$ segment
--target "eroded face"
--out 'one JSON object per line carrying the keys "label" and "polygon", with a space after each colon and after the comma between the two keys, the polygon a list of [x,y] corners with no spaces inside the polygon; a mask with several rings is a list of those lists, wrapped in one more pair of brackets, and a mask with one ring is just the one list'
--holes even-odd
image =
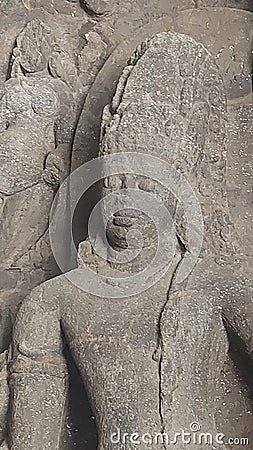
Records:
{"label": "eroded face", "polygon": [[[152,215],[156,213],[152,204],[152,198],[155,202],[159,199],[161,203],[168,203],[170,195],[162,186],[144,177],[132,175],[115,175],[105,179],[102,191],[102,199],[112,194],[113,209],[116,209],[111,215],[105,202],[104,211],[107,226],[106,231],[107,238],[109,243],[112,248],[119,251],[127,249],[134,249],[139,247],[138,234],[142,236],[142,248],[148,248],[155,247],[157,243],[157,226]],[[133,207],[124,207],[125,197],[130,197],[130,203],[132,202]],[[169,222],[166,230],[166,222],[164,222],[164,233],[169,232],[170,225]],[[128,235],[134,230],[135,234]],[[146,199],[145,193],[149,195]],[[131,236],[130,240],[127,236]]]}

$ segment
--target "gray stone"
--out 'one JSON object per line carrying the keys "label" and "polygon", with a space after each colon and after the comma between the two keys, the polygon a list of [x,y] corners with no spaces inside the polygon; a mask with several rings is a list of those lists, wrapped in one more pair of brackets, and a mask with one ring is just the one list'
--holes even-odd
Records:
{"label": "gray stone", "polygon": [[[120,80],[114,98],[103,123],[101,149],[102,154],[127,153],[132,150],[158,157],[184,174],[193,188],[202,209],[205,230],[204,237],[205,245],[194,270],[183,284],[178,283],[175,278],[191,250],[185,219],[177,199],[171,210],[176,226],[176,234],[182,246],[176,245],[176,254],[170,270],[162,279],[144,293],[117,299],[104,298],[86,293],[79,289],[64,275],[48,281],[32,292],[21,306],[14,331],[13,356],[10,372],[10,382],[12,401],[11,441],[14,448],[41,449],[49,445],[56,448],[61,432],[60,418],[64,410],[67,374],[64,364],[61,330],[64,335],[84,381],[96,417],[100,449],[114,447],[110,436],[119,428],[122,433],[167,433],[172,436],[181,429],[188,431],[191,422],[198,422],[203,429],[216,436],[217,401],[220,397],[217,387],[228,353],[228,339],[223,319],[237,332],[251,354],[252,307],[248,302],[252,288],[252,278],[248,256],[242,252],[229,209],[226,181],[226,143],[227,101],[222,79],[213,58],[203,45],[184,35],[175,33],[161,33],[139,47],[131,59]],[[140,263],[148,263],[149,252],[156,243],[149,221],[144,215],[132,215],[131,210],[126,210],[107,226],[114,249],[121,250],[119,244],[125,237],[125,218],[131,219],[144,233],[144,246]],[[94,259],[90,245],[86,245],[84,251],[98,273],[109,275],[113,268],[111,264]],[[142,185],[145,190],[157,194],[170,210],[171,204],[166,193],[147,181]],[[122,174],[116,184],[126,187],[138,186],[141,181],[139,177]],[[108,181],[103,189],[104,196],[115,190],[115,179]],[[137,271],[134,264],[123,266],[126,275]],[[84,274],[80,267],[71,273],[77,280]],[[151,443],[140,442],[139,449],[153,448]],[[183,450],[182,442],[178,442],[174,447]],[[119,442],[116,447],[123,450],[125,443]],[[136,448],[130,440],[127,448]],[[187,59],[181,57],[184,51],[189,55]],[[157,448],[168,448],[161,444]]]}
{"label": "gray stone", "polygon": [[[10,2],[3,0],[0,4],[1,45],[0,50],[0,76],[1,96],[0,140],[3,150],[3,161],[6,161],[5,147],[9,149],[9,153],[22,160],[22,164],[11,165],[11,177],[3,167],[3,189],[14,189],[14,194],[9,190],[0,194],[0,246],[1,250],[0,303],[0,347],[2,351],[8,346],[18,305],[34,286],[58,273],[52,258],[47,227],[49,212],[52,200],[60,182],[67,174],[72,151],[71,146],[74,134],[75,138],[72,162],[73,168],[97,155],[102,107],[110,101],[120,74],[136,46],[143,40],[165,30],[173,30],[190,35],[203,44],[214,54],[225,83],[226,94],[233,108],[229,110],[229,138],[231,143],[228,154],[227,195],[233,223],[237,231],[241,249],[249,255],[251,243],[251,232],[244,218],[249,216],[251,206],[250,191],[250,153],[241,157],[241,141],[246,151],[251,140],[251,126],[249,122],[251,111],[252,20],[250,12],[214,8],[214,2],[200,2],[189,0],[170,2],[162,0],[155,1],[98,2],[91,0],[82,3],[82,8],[77,1],[14,0]],[[250,422],[251,414],[246,415],[245,410],[252,410],[245,395],[238,394],[240,380],[236,380],[232,402],[236,404],[234,415],[222,423],[223,429],[230,431],[232,422],[240,434],[245,423]],[[28,103],[46,90],[59,105],[58,112],[50,117],[44,112],[46,105],[36,101],[33,109],[17,110],[14,115],[11,110]],[[184,119],[191,112],[192,80],[188,76],[182,89],[180,111]],[[184,122],[169,119],[165,122],[166,137],[175,144],[174,132],[181,134]],[[178,234],[186,245],[185,220],[181,210],[177,209]],[[252,2],[230,0],[225,6],[252,10]],[[3,369],[1,402],[3,415],[6,407],[6,373]],[[90,209],[86,205],[81,207],[82,237],[86,212]],[[195,133],[194,141],[200,150],[203,145],[203,137]],[[36,149],[32,156],[38,162],[26,165],[26,155]],[[222,405],[224,388],[220,396],[221,412],[220,416],[227,417],[227,408]],[[128,265],[125,269],[132,270],[142,266],[146,259],[141,258],[134,266]],[[171,212],[175,211],[176,205],[173,196],[167,199]],[[101,266],[91,254],[88,258],[90,265],[97,270],[97,265]],[[92,439],[87,444],[85,436],[79,445],[90,450]],[[219,131],[220,123],[216,118],[212,121],[212,129]],[[85,97],[86,100],[76,133],[75,128]],[[49,127],[46,135],[39,125],[38,116],[44,126]],[[63,438],[62,447],[69,449],[69,439]],[[187,74],[187,68],[182,57],[181,72]],[[149,188],[145,179],[140,184],[144,190]],[[213,90],[212,99],[217,103],[217,90]],[[223,224],[222,236],[226,237],[227,229]],[[181,12],[177,17],[178,11],[196,7],[190,11]],[[94,190],[88,200],[92,204],[94,197]],[[25,166],[30,168],[21,173],[20,168]],[[117,233],[124,239],[124,235],[117,227]],[[194,122],[202,111],[195,112]],[[217,162],[217,155],[213,155],[213,163]],[[122,223],[123,218],[119,217],[115,222]],[[231,371],[226,377],[234,377]],[[73,437],[74,448],[78,445]],[[111,52],[113,56],[105,62]],[[71,268],[74,261],[68,261]],[[218,219],[224,224],[223,218]]]}
{"label": "gray stone", "polygon": [[[52,2],[33,2],[28,0],[23,2],[14,2],[7,8],[7,4],[1,3],[2,12],[1,19],[4,41],[0,49],[2,65],[0,72],[1,89],[0,100],[0,152],[1,168],[0,195],[1,199],[0,236],[1,272],[11,269],[19,271],[20,279],[14,290],[6,277],[2,284],[0,296],[1,312],[1,328],[0,349],[6,348],[11,330],[11,321],[7,327],[9,317],[14,317],[19,304],[30,289],[56,272],[55,265],[52,260],[48,237],[48,219],[53,198],[59,185],[69,171],[71,146],[76,120],[87,89],[106,54],[106,46],[101,37],[95,32],[91,33],[87,42],[80,32],[82,26],[88,22],[88,17],[79,5],[72,5],[66,2],[64,7],[58,1],[52,7]],[[8,333],[5,338],[3,330]]]}
{"label": "gray stone", "polygon": [[253,9],[251,0],[197,0],[198,4],[197,2],[198,7],[227,7],[234,8],[243,9],[251,11]]}
{"label": "gray stone", "polygon": [[[78,115],[88,89],[106,56],[107,46],[101,35],[92,31],[87,38],[81,32],[82,27],[88,24],[89,18],[79,4],[72,4],[66,1],[41,1],[25,0],[21,2],[15,0],[11,2],[0,2],[1,45],[0,50],[0,151],[1,155],[0,194],[0,252],[1,256],[0,327],[0,351],[5,350],[10,343],[13,323],[19,305],[31,289],[58,272],[49,244],[48,223],[51,204],[58,186],[70,170],[71,145]],[[0,386],[6,385],[3,379]],[[1,427],[3,422],[1,409]]]}
{"label": "gray stone", "polygon": [[[235,134],[233,135],[233,125],[238,131],[238,117],[232,120],[231,130],[232,134],[229,134],[230,145],[228,153],[228,199],[234,224],[238,230],[238,237],[243,230],[243,244],[240,238],[241,248],[251,247],[251,240],[250,221],[243,220],[243,216],[248,218],[251,207],[250,199],[246,201],[252,189],[247,185],[251,178],[247,175],[242,178],[242,172],[237,173],[236,177],[237,181],[244,179],[245,183],[240,182],[240,188],[230,189],[230,180],[235,180],[235,171],[237,167],[243,167],[239,151],[241,138],[244,147],[250,148],[251,139],[247,130],[252,129],[248,122],[250,115],[250,103],[252,103],[251,84],[251,63],[252,41],[252,15],[245,11],[236,11],[231,9],[207,8],[200,10],[183,11],[172,24],[171,16],[142,28],[139,33],[119,46],[105,64],[92,87],[86,100],[77,130],[73,156],[73,168],[87,161],[88,157],[97,156],[99,137],[100,133],[97,118],[101,116],[101,111],[113,94],[119,75],[135,47],[143,39],[149,37],[162,30],[174,28],[182,33],[186,32],[205,45],[216,57],[216,62],[224,79],[228,103],[234,103],[240,105],[249,104],[247,111],[244,106],[243,123],[245,123],[243,136],[236,133],[237,144],[235,145]],[[252,412],[251,403],[247,393],[247,386],[242,391],[242,379],[238,379],[238,371],[230,361],[230,354],[224,368],[224,374],[219,391],[220,399],[217,405],[216,419],[220,429],[229,434],[232,427],[235,435],[251,437]],[[238,76],[241,72],[246,82],[242,90],[242,79]],[[233,211],[232,206],[238,197],[237,208]],[[249,171],[250,152],[249,150],[247,166]],[[232,401],[235,407],[231,410],[230,405]],[[224,382],[228,388],[224,390]],[[249,372],[249,366],[244,369]],[[229,108],[229,118],[231,113]],[[245,207],[241,208],[242,203]]]}

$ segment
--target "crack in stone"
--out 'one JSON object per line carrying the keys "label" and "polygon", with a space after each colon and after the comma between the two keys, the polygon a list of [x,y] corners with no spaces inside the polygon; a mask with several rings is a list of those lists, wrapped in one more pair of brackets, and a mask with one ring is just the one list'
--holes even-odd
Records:
{"label": "crack in stone", "polygon": [[7,81],[11,78],[11,74],[13,65],[14,58],[13,57],[13,52],[17,45],[17,39],[15,39],[15,41],[13,45],[11,50],[9,59],[7,68],[5,81]]}
{"label": "crack in stone", "polygon": [[[171,281],[168,290],[167,294],[167,298],[161,310],[158,321],[157,328],[157,332],[158,338],[157,343],[157,347],[152,358],[158,362],[158,370],[159,384],[158,388],[159,394],[159,413],[161,424],[161,433],[164,434],[165,432],[165,422],[163,414],[163,407],[162,403],[163,403],[162,380],[162,369],[164,349],[164,344],[161,327],[161,323],[163,315],[169,301],[169,296],[176,274],[177,270],[183,259],[185,253],[181,247],[181,254],[182,256],[175,269],[172,275]],[[163,441],[163,446],[165,450],[167,450],[166,444]]]}
{"label": "crack in stone", "polygon": [[32,183],[25,187],[15,191],[16,192],[10,193],[10,194],[0,190],[0,195],[2,195],[4,197],[9,198],[14,196],[19,193],[24,192],[40,184],[41,180],[42,181],[40,177],[39,179],[38,179]]}

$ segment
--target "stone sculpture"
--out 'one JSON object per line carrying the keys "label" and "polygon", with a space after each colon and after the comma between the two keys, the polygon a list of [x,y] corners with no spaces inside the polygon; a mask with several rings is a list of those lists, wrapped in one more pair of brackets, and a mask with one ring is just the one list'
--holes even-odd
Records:
{"label": "stone sculpture", "polygon": [[48,222],[51,205],[56,191],[69,170],[71,146],[75,125],[85,92],[92,81],[91,68],[96,72],[103,60],[105,45],[99,35],[93,32],[88,41],[81,30],[89,20],[79,5],[72,5],[68,2],[28,2],[0,2],[0,16],[2,39],[0,77],[1,88],[0,111],[0,152],[1,156],[0,183],[0,267],[0,316],[1,390],[2,399],[0,434],[2,440],[8,397],[8,389],[6,377],[7,349],[11,341],[12,325],[19,305],[32,288],[56,273],[57,269],[52,259],[48,235]]}
{"label": "stone sculpture", "polygon": [[[43,236],[47,230],[47,223],[45,219],[48,216],[54,193],[58,186],[64,172],[64,166],[62,156],[55,151],[55,143],[54,128],[59,110],[59,101],[54,91],[42,81],[38,82],[31,78],[27,81],[24,77],[9,80],[6,84],[1,100],[1,134],[0,138],[1,156],[1,167],[0,171],[1,183],[1,197],[0,244],[2,285],[5,281],[5,289],[1,294],[1,308],[10,311],[6,315],[6,321],[14,313],[16,300],[12,290],[16,287],[22,278],[20,267],[20,260]],[[5,349],[8,344],[8,332],[6,336],[9,325],[1,321],[1,350]],[[38,218],[37,212],[38,204],[40,205],[41,219]],[[27,234],[28,225],[31,231]]]}
{"label": "stone sculpture", "polygon": [[[1,28],[8,29],[5,34],[6,45],[3,45],[6,54],[1,56],[2,64],[0,74],[1,89],[0,122],[1,142],[0,227],[1,265],[0,274],[0,321],[1,325],[0,342],[0,350],[4,351],[9,345],[13,322],[18,306],[26,294],[35,286],[56,273],[56,268],[52,259],[48,236],[48,220],[53,197],[60,183],[68,173],[70,166],[71,144],[77,118],[85,95],[94,75],[105,58],[105,44],[98,34],[94,32],[86,40],[85,29],[88,19],[80,5],[75,5],[68,2],[34,2],[29,0],[8,6],[2,1],[0,5],[1,17]],[[11,23],[13,8],[20,19],[19,25]]]}
{"label": "stone sculpture", "polygon": [[[112,105],[105,113],[102,131],[101,154],[133,151],[159,156],[183,174],[194,189],[202,209],[204,222],[204,245],[195,268],[189,278],[181,286],[173,279],[190,250],[186,221],[180,204],[175,198],[148,180],[125,174],[105,180],[103,193],[107,194],[117,187],[134,187],[159,195],[172,214],[176,225],[176,252],[171,271],[145,293],[121,299],[98,298],[79,290],[63,275],[44,283],[31,292],[21,306],[14,330],[12,360],[9,367],[11,398],[10,435],[5,446],[15,449],[29,449],[60,448],[62,425],[67,389],[66,363],[63,354],[63,334],[78,367],[89,395],[96,419],[100,448],[115,449],[111,436],[117,429],[127,433],[167,433],[172,436],[180,429],[188,430],[191,422],[198,421],[206,431],[216,434],[215,415],[216,411],[217,383],[228,349],[228,340],[224,322],[234,329],[246,344],[248,353],[252,352],[250,337],[252,310],[250,300],[252,281],[249,259],[237,246],[237,237],[230,218],[226,190],[226,98],[221,77],[211,55],[203,46],[187,36],[175,33],[161,33],[139,47],[122,74]],[[146,217],[128,210],[119,212],[108,225],[108,237],[113,248],[119,251],[125,248],[127,231],[135,226],[144,229],[144,249],[139,261],[125,267],[125,271],[137,271],[147,262],[154,243],[153,230]],[[111,268],[110,263],[100,264],[91,251],[87,261],[103,274]],[[142,442],[139,449],[153,448],[152,443]],[[125,444],[120,441],[115,448],[124,450]],[[181,450],[188,447],[179,442],[175,447]],[[82,269],[75,269],[76,276],[82,276]],[[135,448],[134,443],[128,442],[128,448]],[[157,448],[164,449],[167,445],[161,444]]]}

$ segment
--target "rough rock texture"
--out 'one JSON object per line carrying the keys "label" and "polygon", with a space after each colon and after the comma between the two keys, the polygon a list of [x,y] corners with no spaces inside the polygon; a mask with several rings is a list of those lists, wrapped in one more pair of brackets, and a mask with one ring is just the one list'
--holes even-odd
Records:
{"label": "rough rock texture", "polygon": [[[216,63],[219,67],[224,79],[229,106],[229,138],[227,186],[230,209],[234,224],[240,237],[243,230],[243,237],[240,241],[241,248],[251,248],[250,238],[252,231],[250,227],[251,195],[251,152],[252,138],[250,133],[251,127],[250,121],[252,105],[251,78],[252,66],[251,60],[252,50],[252,16],[246,12],[207,8],[200,11],[194,10],[181,13],[177,19],[166,18],[161,21],[143,28],[138,35],[133,37],[118,47],[102,69],[90,91],[83,109],[76,135],[76,141],[73,154],[73,166],[75,167],[86,160],[87,155],[96,155],[98,151],[98,145],[100,132],[98,124],[103,108],[113,95],[115,83],[134,48],[140,40],[164,29],[174,29],[190,34],[196,39],[203,42],[216,57]],[[220,400],[217,406],[217,421],[220,425],[220,429],[226,432],[226,423],[233,423],[241,436],[251,436],[252,423],[251,414],[252,409],[249,395],[251,391],[250,362],[247,358],[242,359],[243,345],[233,342],[233,354],[229,356],[224,365],[220,387],[221,391]],[[235,116],[232,112],[233,104],[239,114]],[[85,234],[77,232],[79,238]],[[230,404],[235,406],[232,410]]]}
{"label": "rough rock texture", "polygon": [[[32,288],[57,272],[52,258],[48,235],[48,219],[53,197],[60,183],[70,170],[71,145],[76,124],[83,100],[96,73],[104,62],[107,51],[107,44],[97,32],[90,32],[87,39],[86,34],[92,27],[88,16],[78,3],[60,2],[0,1],[1,42],[0,53],[1,57],[0,74],[0,156],[1,162],[0,185],[0,255],[0,349],[5,351],[10,341],[13,321],[19,304]],[[1,386],[7,386],[4,365],[1,374]]]}
{"label": "rough rock texture", "polygon": [[[151,31],[153,21],[169,13],[173,18],[179,10],[198,6],[195,2],[189,1],[171,3],[160,1],[145,4],[141,1],[136,3],[126,2],[118,4],[113,2],[63,2],[35,2],[27,0],[23,2],[1,2],[1,31],[4,44],[1,48],[1,80],[29,78],[49,85],[56,93],[59,103],[59,117],[54,116],[55,124],[54,130],[57,159],[62,158],[62,177],[68,167],[75,124],[84,98],[98,71],[113,48],[125,36],[144,25]],[[52,274],[52,265],[47,237],[40,239],[41,228],[46,237],[47,217],[53,193],[49,193],[43,197],[41,212],[33,211],[30,205],[30,213],[34,218],[36,231],[31,231],[20,234],[20,243],[15,241],[15,246],[23,256],[19,262],[11,249],[9,255],[9,242],[3,246],[3,259],[7,258],[3,266],[5,280],[3,298],[3,315],[6,319],[1,329],[8,328],[3,334],[1,347],[5,348],[9,340],[9,317],[15,314],[15,307],[32,287]],[[27,196],[33,195],[30,190],[19,195],[7,202],[1,225],[3,229],[10,229],[6,214],[10,215],[14,202],[27,203]],[[22,225],[22,220],[18,227],[12,220],[12,228],[16,237]],[[1,139],[6,139],[11,130],[6,131]],[[89,153],[81,150],[81,154],[89,158]],[[40,194],[34,192],[34,204]],[[236,6],[241,8],[246,5],[237,2]],[[11,132],[15,135],[15,126],[13,122]],[[3,92],[11,85],[6,82]],[[38,173],[42,172],[44,167],[40,166]],[[162,31],[162,26],[156,31]],[[8,235],[4,240],[9,241]],[[19,215],[15,221],[19,222]]]}
{"label": "rough rock texture", "polygon": [[227,7],[243,9],[251,11],[253,10],[252,0],[196,0],[196,3],[197,7]]}
{"label": "rough rock texture", "polygon": [[100,133],[100,122],[103,108],[112,99],[116,84],[122,71],[134,50],[142,40],[149,38],[162,31],[176,31],[188,34],[205,45],[215,56],[215,60],[225,81],[227,97],[241,97],[251,92],[251,60],[252,38],[252,15],[248,12],[232,10],[221,8],[206,8],[201,10],[194,9],[183,11],[174,17],[166,16],[159,20],[150,23],[138,29],[138,33],[123,41],[115,50],[103,66],[89,92],[83,107],[75,135],[72,159],[72,165],[74,169],[98,153],[98,144]]}
{"label": "rough rock texture", "polygon": [[[103,122],[101,152],[105,154],[133,150],[158,156],[181,171],[191,184],[202,207],[205,231],[203,249],[196,266],[186,282],[178,284],[174,277],[191,251],[186,222],[178,201],[145,179],[123,175],[106,181],[103,194],[113,191],[115,184],[126,187],[135,186],[145,191],[158,194],[175,219],[177,236],[182,245],[177,247],[176,255],[170,271],[159,282],[144,293],[121,299],[106,299],[87,294],[77,288],[63,275],[47,282],[34,290],[22,304],[15,327],[12,360],[10,367],[11,407],[11,434],[9,441],[14,449],[29,449],[60,448],[61,418],[64,411],[67,372],[64,364],[61,328],[86,386],[96,419],[100,449],[115,448],[110,437],[118,428],[124,433],[149,433],[166,432],[170,437],[181,428],[188,431],[191,422],[198,422],[204,430],[215,435],[220,424],[217,420],[220,405],[219,401],[223,394],[220,384],[228,354],[228,338],[224,320],[245,343],[246,351],[251,355],[252,306],[250,302],[252,286],[252,275],[249,262],[250,258],[241,245],[230,212],[226,185],[227,163],[226,145],[227,101],[222,79],[213,58],[203,46],[187,36],[175,33],[161,33],[139,47],[124,71],[110,109]],[[114,248],[120,247],[125,235],[125,223],[128,228],[143,221],[142,215],[131,216],[131,211],[125,211],[110,224],[108,231]],[[143,228],[145,241],[149,244],[143,248],[143,262],[147,261],[148,252],[155,243],[149,223]],[[240,436],[240,429],[227,418],[224,424],[227,434]],[[109,275],[112,266],[97,264],[97,270]],[[152,442],[140,442],[139,449],[153,448]],[[72,273],[77,279],[82,276],[82,269],[77,269]],[[188,447],[179,441],[174,447],[181,450]],[[125,449],[125,444],[121,441],[116,444],[118,449]],[[155,446],[160,449],[169,448],[166,443]],[[241,409],[240,414],[248,418],[248,411]],[[128,448],[136,448],[130,440]],[[188,59],[182,56],[187,50]],[[88,257],[92,261],[92,253]]]}
{"label": "rough rock texture", "polygon": [[[160,44],[155,45],[153,51],[148,49],[140,61],[124,70],[126,74],[130,73],[129,79],[123,81],[126,86],[125,91],[118,90],[111,109],[113,115],[109,128],[105,128],[106,137],[103,149],[105,153],[128,151],[133,147],[139,151],[155,153],[180,169],[187,177],[192,186],[198,186],[199,198],[205,217],[205,236],[204,253],[220,255],[216,260],[218,265],[216,269],[209,258],[203,258],[190,277],[186,287],[181,291],[179,286],[171,287],[161,324],[164,335],[161,343],[163,350],[161,371],[162,375],[161,393],[164,428],[167,432],[185,428],[195,413],[205,429],[211,429],[211,425],[207,418],[214,407],[210,405],[205,388],[201,383],[204,379],[208,385],[208,392],[215,391],[218,378],[226,357],[226,335],[219,317],[219,310],[226,301],[223,291],[233,292],[238,281],[237,289],[239,300],[240,293],[237,264],[245,265],[242,274],[247,271],[247,259],[252,254],[245,248],[248,246],[250,221],[245,224],[246,232],[240,237],[246,239],[237,249],[238,239],[234,231],[230,237],[232,223],[228,207],[225,183],[226,176],[225,125],[226,118],[224,93],[222,93],[222,82],[208,57],[203,61],[201,51],[196,48],[191,50],[190,43],[186,48],[188,58],[183,57],[184,45],[178,50],[175,43],[174,52],[159,52]],[[167,64],[173,66],[171,54],[175,56],[175,65],[180,53],[179,66],[175,73],[181,75],[176,82],[171,79],[165,82],[169,72],[163,73],[162,68]],[[188,248],[181,217],[175,218],[178,234],[185,247]],[[155,52],[159,55],[160,70],[156,78],[152,57]],[[195,346],[197,341],[203,343],[196,346],[198,356],[185,355],[181,348],[190,349]],[[248,289],[251,283],[249,274],[240,281]],[[245,403],[241,413],[245,420],[249,407],[249,402]],[[243,256],[245,263],[237,261],[231,263],[236,253]],[[192,146],[206,157],[199,158],[198,153],[194,156],[189,150]],[[185,402],[189,389],[193,395],[192,404]],[[244,309],[247,304],[240,304],[238,311],[240,319]],[[216,334],[216,340],[212,343],[205,336]],[[194,69],[190,69],[191,62],[199,55]],[[237,414],[231,419],[235,426],[239,423]],[[244,431],[248,437],[251,428],[250,422]],[[222,420],[222,430],[228,430],[226,422]],[[242,407],[244,402],[238,397],[238,408]],[[244,333],[242,325],[236,332],[240,335]],[[242,216],[242,210],[240,217],[244,224],[247,217]],[[217,359],[221,351],[220,367]],[[226,258],[231,261],[226,269]],[[228,282],[234,272],[234,281]],[[221,294],[215,300],[215,291]],[[166,206],[171,206],[165,196]],[[207,291],[210,276],[210,292]],[[250,203],[246,206],[249,214]],[[145,138],[138,130],[143,130]],[[218,272],[223,272],[219,280]],[[213,354],[216,362],[211,362]],[[166,97],[169,105],[166,109]],[[166,143],[166,134],[170,141]],[[215,198],[215,210],[212,205]],[[240,425],[236,431],[240,434]],[[179,107],[180,116],[176,115]],[[121,100],[117,106],[117,98]],[[249,138],[248,145],[253,141]],[[208,132],[207,127],[208,122],[210,127]],[[190,167],[195,167],[192,173]],[[167,419],[169,413],[171,420]]]}
{"label": "rough rock texture", "polygon": [[[17,306],[32,288],[57,272],[52,260],[47,231],[50,206],[60,181],[67,175],[71,158],[73,168],[97,154],[101,113],[104,105],[111,100],[119,75],[135,47],[144,39],[164,30],[174,30],[191,35],[215,54],[217,63],[225,80],[226,93],[230,104],[230,136],[229,166],[238,168],[235,184],[234,169],[230,173],[228,180],[228,196],[233,222],[243,236],[240,242],[246,249],[250,247],[250,231],[243,218],[249,217],[250,199],[249,187],[251,166],[249,148],[252,139],[250,119],[251,111],[251,78],[252,20],[249,13],[227,9],[217,10],[205,6],[225,6],[252,10],[252,1],[243,1],[210,2],[188,0],[172,2],[162,0],[127,2],[44,0],[1,0],[0,5],[0,31],[1,35],[0,58],[0,158],[2,163],[0,189],[0,251],[1,255],[0,290],[0,349],[5,350],[10,341],[11,327]],[[85,236],[85,224],[89,209],[81,206],[82,222],[77,218],[77,242]],[[6,391],[6,353],[2,353],[1,383],[3,395]],[[86,436],[72,441],[89,448],[94,444],[92,435],[87,445]],[[89,92],[76,133],[75,128],[85,97]],[[227,380],[231,374],[230,361],[224,374]],[[237,395],[239,378],[235,383],[233,401]],[[79,399],[72,408],[84,407]],[[189,8],[196,9],[181,13],[177,16],[178,11]],[[75,418],[70,433],[78,426]],[[75,141],[72,159],[72,143],[75,133]],[[105,62],[116,46],[113,56]],[[241,141],[245,149],[242,156]],[[10,157],[15,164],[8,164]]]}
{"label": "rough rock texture", "polygon": [[[81,8],[67,3],[60,12],[49,3],[42,8],[38,3],[20,2],[9,7],[5,3],[1,3],[3,28],[6,44],[0,48],[4,53],[2,70],[1,109],[1,182],[0,186],[1,198],[0,244],[1,248],[1,329],[0,346],[3,350],[8,345],[10,329],[10,319],[15,313],[17,306],[30,289],[51,275],[53,268],[47,233],[49,212],[54,194],[69,169],[71,144],[75,125],[84,94],[92,80],[90,65],[96,70],[103,59],[106,45],[96,33],[90,37],[89,45],[80,28],[89,20]],[[4,31],[7,26],[8,32]]]}
{"label": "rough rock texture", "polygon": [[[178,2],[166,2],[159,0],[148,2],[141,0],[135,2],[77,1],[58,0],[50,1],[15,0],[10,3],[5,1],[1,1],[1,34],[3,44],[0,49],[1,63],[0,78],[3,94],[10,84],[6,83],[10,79],[33,79],[35,84],[43,82],[53,89],[59,100],[59,116],[54,116],[54,131],[57,159],[61,158],[61,177],[64,177],[70,161],[71,145],[77,120],[85,97],[97,74],[108,56],[119,42],[123,40],[127,42],[133,31],[145,26],[152,31],[154,21],[169,14],[173,19],[180,10],[201,6],[192,0],[186,0]],[[33,231],[29,224],[28,241],[24,233],[20,233],[20,242],[15,241],[15,247],[19,249],[23,256],[21,260],[8,249],[9,244],[3,246],[2,260],[8,257],[3,265],[5,283],[2,303],[5,317],[15,315],[15,307],[33,286],[55,273],[55,268],[52,264],[46,231],[49,210],[53,193],[48,192],[41,201],[41,212],[31,211],[36,198],[40,198],[38,193],[34,192],[34,202],[30,206],[29,214],[33,214],[35,228],[41,228],[46,236],[42,238],[39,230]],[[30,190],[25,194],[21,193],[7,204],[4,211],[9,215],[15,201],[20,202],[20,210],[23,202],[30,203],[26,197],[33,195]],[[3,334],[1,348],[6,348],[9,338],[9,319],[6,320],[1,329],[8,328]],[[15,221],[19,222],[20,215],[11,223],[17,237],[23,221],[16,228]],[[9,228],[9,220],[3,217],[1,226],[5,229]],[[236,7],[242,8],[246,6],[237,1]],[[12,123],[12,135],[16,133],[15,124]],[[4,134],[2,140],[6,139],[11,130]],[[38,173],[43,171],[41,164]],[[89,152],[81,152],[86,154],[89,159]],[[38,154],[40,146],[36,144]],[[11,276],[11,282],[6,282]],[[5,240],[9,240],[8,235]]]}

